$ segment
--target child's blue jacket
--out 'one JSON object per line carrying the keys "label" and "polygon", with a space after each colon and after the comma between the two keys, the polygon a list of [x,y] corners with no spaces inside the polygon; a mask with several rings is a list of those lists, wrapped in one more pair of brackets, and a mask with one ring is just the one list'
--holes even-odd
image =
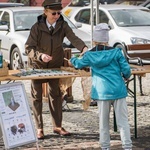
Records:
{"label": "child's blue jacket", "polygon": [[100,45],[96,47],[95,47],[91,50],[86,52],[81,58],[78,58],[74,57],[70,60],[74,67],[80,69],[88,66],[91,68],[92,80],[91,98],[95,100],[114,100],[122,98],[125,98],[127,95],[127,90],[125,84],[124,78],[127,79],[130,77],[131,73],[130,67],[128,63],[122,53],[121,49],[117,48],[107,47]]}

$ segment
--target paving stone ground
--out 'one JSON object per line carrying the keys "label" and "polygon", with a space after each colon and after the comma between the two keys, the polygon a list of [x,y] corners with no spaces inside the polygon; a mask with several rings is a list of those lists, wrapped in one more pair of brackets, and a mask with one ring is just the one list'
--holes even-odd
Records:
{"label": "paving stone ground", "polygon": [[[99,139],[99,126],[98,119],[97,106],[91,107],[86,111],[83,110],[82,104],[83,98],[83,94],[81,88],[81,78],[77,78],[74,83],[72,87],[73,95],[74,99],[72,103],[67,103],[69,110],[66,106],[66,111],[63,111],[63,127],[73,134],[69,137],[61,137],[57,135],[52,132],[52,126],[48,107],[48,103],[44,100],[43,105],[44,130],[46,136],[47,137],[43,140],[38,141],[38,145],[40,150],[100,150]],[[137,125],[138,129],[137,130],[138,137],[139,138],[135,139],[134,134],[134,115],[133,98],[127,96],[127,100],[129,115],[129,121],[131,128],[131,133],[133,144],[133,150],[150,150],[150,90],[149,85],[150,79],[150,75],[143,78],[143,89],[145,96],[140,96],[138,84],[137,80]],[[111,150],[122,150],[119,132],[114,132],[113,121],[113,111],[111,111],[110,120],[111,145]],[[35,142],[30,144],[14,148],[13,150],[37,150]],[[26,89],[27,94],[29,98],[29,106],[30,104],[30,81],[23,81]],[[4,145],[3,139],[1,137],[0,142],[0,150],[5,150]],[[132,82],[129,88],[133,88]]]}

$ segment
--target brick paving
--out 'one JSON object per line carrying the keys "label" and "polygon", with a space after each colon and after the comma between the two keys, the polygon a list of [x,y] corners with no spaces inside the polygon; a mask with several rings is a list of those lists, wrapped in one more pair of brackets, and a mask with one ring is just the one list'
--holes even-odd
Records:
{"label": "brick paving", "polygon": [[[46,101],[43,102],[43,111],[44,127],[44,131],[46,136],[44,140],[38,141],[39,149],[42,150],[101,150],[100,146],[98,142],[99,140],[99,126],[98,119],[97,106],[91,107],[86,111],[84,111],[81,103],[83,100],[83,94],[81,88],[80,82],[80,78],[77,78],[72,86],[73,94],[74,99],[72,103],[67,103],[69,110],[66,106],[66,110],[63,113],[63,127],[73,134],[69,137],[61,137],[57,135],[52,132],[52,127],[48,105]],[[150,75],[147,75],[143,80],[143,89],[145,96],[139,96],[139,89],[137,86],[137,117],[138,137],[136,140],[134,137],[134,119],[133,102],[133,98],[129,97],[127,99],[129,114],[129,122],[131,126],[131,133],[133,144],[133,150],[150,150],[150,90],[148,86],[150,79]],[[111,144],[111,150],[122,150],[121,145],[120,137],[118,132],[114,132],[113,121],[113,114],[111,110],[110,121]],[[36,150],[36,145],[36,143],[30,144],[11,149],[14,150]],[[29,105],[30,103],[30,81],[24,81],[25,86],[27,94],[29,98]],[[0,140],[0,150],[5,150],[4,145],[2,137]],[[132,83],[130,86],[132,87]]]}

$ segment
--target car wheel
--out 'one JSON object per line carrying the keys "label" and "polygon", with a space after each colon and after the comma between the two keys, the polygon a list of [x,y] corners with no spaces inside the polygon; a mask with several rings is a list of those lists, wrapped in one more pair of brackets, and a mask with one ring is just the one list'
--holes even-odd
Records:
{"label": "car wheel", "polygon": [[126,59],[127,59],[126,52],[125,51],[125,47],[123,45],[119,44],[114,47],[116,47],[122,49],[123,54]]}
{"label": "car wheel", "polygon": [[15,70],[22,69],[23,68],[23,64],[20,53],[18,47],[15,47],[12,51],[11,55],[10,64],[10,69]]}

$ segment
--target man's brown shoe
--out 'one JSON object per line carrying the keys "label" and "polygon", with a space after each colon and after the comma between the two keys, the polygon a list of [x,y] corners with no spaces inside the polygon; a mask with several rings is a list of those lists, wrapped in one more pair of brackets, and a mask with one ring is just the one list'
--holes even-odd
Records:
{"label": "man's brown shoe", "polygon": [[62,127],[63,128],[58,129],[60,128],[56,128],[52,131],[55,133],[60,135],[61,136],[70,136],[71,134]]}

